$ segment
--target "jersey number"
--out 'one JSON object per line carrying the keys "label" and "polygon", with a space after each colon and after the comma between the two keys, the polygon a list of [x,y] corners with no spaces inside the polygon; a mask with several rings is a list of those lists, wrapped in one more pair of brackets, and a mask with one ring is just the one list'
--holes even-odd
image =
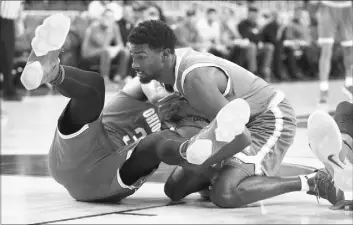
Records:
{"label": "jersey number", "polygon": [[139,127],[135,129],[135,135],[132,136],[132,137],[128,135],[125,135],[123,138],[124,143],[127,145],[131,144],[137,141],[138,139],[143,138],[147,136],[147,133],[144,128],[141,128]]}

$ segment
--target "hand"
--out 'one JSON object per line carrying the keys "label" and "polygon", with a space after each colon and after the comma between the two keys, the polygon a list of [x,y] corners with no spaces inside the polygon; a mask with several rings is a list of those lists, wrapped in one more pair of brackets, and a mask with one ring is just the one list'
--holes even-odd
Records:
{"label": "hand", "polygon": [[348,210],[353,211],[353,200],[342,200],[340,201],[330,208],[330,209],[335,210]]}
{"label": "hand", "polygon": [[162,121],[167,121],[171,119],[173,117],[172,116],[176,115],[179,111],[180,110],[182,101],[186,101],[177,93],[173,93],[159,100],[156,104],[156,105],[158,108],[158,112],[159,116]]}

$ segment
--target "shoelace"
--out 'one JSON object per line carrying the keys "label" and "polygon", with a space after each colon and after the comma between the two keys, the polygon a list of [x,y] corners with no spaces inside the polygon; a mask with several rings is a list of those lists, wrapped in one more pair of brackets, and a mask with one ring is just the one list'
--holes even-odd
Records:
{"label": "shoelace", "polygon": [[325,178],[326,178],[324,174],[320,174],[323,173],[319,171],[318,173],[320,173],[318,177],[319,178],[314,178],[315,183],[314,190],[315,194],[316,192],[316,196],[318,204],[319,204],[319,199],[321,198],[320,193],[320,187],[318,187],[323,185],[323,193],[328,196],[323,196],[324,198],[327,197],[327,201],[329,197],[328,191],[329,193],[330,185],[334,183],[333,182],[331,179],[331,182],[327,183],[325,182]]}

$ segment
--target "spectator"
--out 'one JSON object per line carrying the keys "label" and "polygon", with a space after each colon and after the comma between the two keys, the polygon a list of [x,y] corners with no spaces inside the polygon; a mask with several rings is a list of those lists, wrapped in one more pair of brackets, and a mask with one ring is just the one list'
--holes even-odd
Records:
{"label": "spectator", "polygon": [[110,9],[113,13],[114,20],[117,22],[118,21],[121,19],[122,19],[123,15],[123,8],[119,3],[118,5],[117,1],[112,1],[106,5],[105,8]]}
{"label": "spectator", "polygon": [[286,81],[290,80],[288,73],[285,66],[284,65],[284,52],[283,47],[284,31],[286,27],[283,22],[283,21],[275,11],[273,12],[272,12],[270,16],[269,21],[263,28],[262,33],[262,41],[265,43],[269,43],[273,45],[274,47],[273,64],[272,62],[273,73],[275,78],[280,81]]}
{"label": "spectator", "polygon": [[250,71],[255,72],[256,67],[257,66],[253,64],[256,63],[256,45],[248,40],[241,37],[237,28],[237,23],[235,19],[234,11],[228,8],[224,8],[221,18],[221,43],[227,46],[228,52],[228,60],[237,63],[237,64],[249,69]]}
{"label": "spectator", "polygon": [[144,10],[147,8],[146,4],[142,3],[144,2],[138,1],[134,1],[131,3],[134,13],[134,23],[135,21],[134,25],[135,25],[144,20],[143,17]]}
{"label": "spectator", "polygon": [[81,57],[81,44],[83,41],[85,37],[85,33],[88,28],[92,22],[92,19],[87,11],[85,11],[76,16],[73,20],[70,29],[69,33],[65,41],[63,48],[64,50],[60,55],[61,64],[71,66],[78,67],[82,66],[80,65]]}
{"label": "spectator", "polygon": [[95,1],[91,1],[88,6],[88,12],[91,18],[95,20],[98,20],[104,11],[105,11],[106,7],[110,2],[109,0],[105,0],[101,1],[93,0]]}
{"label": "spectator", "polygon": [[186,13],[186,18],[185,18],[174,27],[173,27],[177,38],[177,42],[176,44],[177,48],[188,47],[190,47],[198,51],[202,49],[204,44],[202,41],[201,37],[197,28],[196,27],[196,23],[197,19],[196,15],[196,11],[192,10],[188,10]]}
{"label": "spectator", "polygon": [[240,34],[243,38],[247,39],[251,42],[256,44],[257,48],[257,57],[260,61],[253,64],[257,66],[255,71],[267,81],[271,81],[271,67],[274,49],[273,44],[269,43],[263,43],[262,38],[259,27],[257,22],[258,18],[258,9],[255,7],[248,7],[248,18],[241,21],[238,25],[238,29]]}
{"label": "spectator", "polygon": [[217,14],[217,11],[213,8],[208,8],[206,11],[206,18],[204,19],[200,19],[197,24],[197,28],[199,33],[201,36],[203,43],[204,41],[204,47],[200,50],[202,51],[209,52],[215,55],[223,58],[227,58],[228,52],[226,48],[226,46],[221,43],[221,24]]}
{"label": "spectator", "polygon": [[12,74],[12,69],[15,53],[15,39],[16,33],[15,29],[16,23],[16,19],[19,17],[22,10],[22,1],[0,1],[0,26],[2,31],[0,33],[0,71],[3,75],[3,99],[11,101],[19,101],[23,98],[18,94],[14,85]]}
{"label": "spectator", "polygon": [[135,24],[135,17],[134,13],[135,13],[132,5],[127,3],[123,7],[123,14],[122,18],[116,23],[118,24],[124,46],[126,46],[127,42],[127,38],[130,32],[133,28]]}
{"label": "spectator", "polygon": [[167,22],[162,9],[158,5],[153,2],[147,2],[146,7],[143,12],[143,19],[146,20],[160,20],[164,22]]}
{"label": "spectator", "polygon": [[[127,2],[126,2],[123,7],[123,17],[116,23],[118,24],[122,40],[125,47],[126,49],[127,47],[127,39],[129,34],[134,27],[135,23],[136,23],[135,18],[135,13],[132,5]],[[133,57],[129,56],[129,59],[127,71],[127,79],[134,77],[134,71],[132,68],[132,58]]]}
{"label": "spectator", "polygon": [[118,79],[126,76],[129,57],[129,52],[125,49],[124,44],[122,40],[119,28],[115,22],[113,15],[113,11],[109,9],[106,9],[101,16],[100,20],[93,22],[88,28],[85,35],[81,50],[81,54],[83,62],[82,65],[84,69],[88,69],[89,65],[99,65],[99,70],[100,74],[104,77],[107,84],[110,83],[110,79],[114,78],[117,64],[119,64]]}
{"label": "spectator", "polygon": [[[285,32],[284,49],[286,56],[286,64],[288,67],[288,71],[291,78],[298,80],[303,80],[304,76],[302,71],[298,64],[299,62],[303,60],[305,56],[305,52],[308,48],[311,42],[309,32],[309,28],[304,26],[302,22],[303,11],[301,7],[297,7],[294,11],[294,15],[290,21]],[[307,69],[306,67],[301,69]]]}

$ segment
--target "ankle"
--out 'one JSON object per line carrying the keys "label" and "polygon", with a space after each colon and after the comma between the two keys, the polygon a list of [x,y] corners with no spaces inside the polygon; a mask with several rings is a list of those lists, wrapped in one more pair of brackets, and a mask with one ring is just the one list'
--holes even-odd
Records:
{"label": "ankle", "polygon": [[311,173],[313,174],[303,175],[299,175],[299,177],[301,181],[301,191],[302,191],[306,192],[310,190],[310,186],[309,185],[308,180],[314,177],[315,177],[316,173]]}
{"label": "ankle", "polygon": [[65,72],[64,68],[60,65],[58,63],[58,66],[57,64],[53,70],[53,74],[52,79],[48,82],[52,85],[55,86],[60,85],[63,81],[65,77]]}
{"label": "ankle", "polygon": [[186,141],[182,143],[179,148],[179,153],[182,158],[185,159],[187,158],[186,153],[187,149],[187,145],[188,141]]}

